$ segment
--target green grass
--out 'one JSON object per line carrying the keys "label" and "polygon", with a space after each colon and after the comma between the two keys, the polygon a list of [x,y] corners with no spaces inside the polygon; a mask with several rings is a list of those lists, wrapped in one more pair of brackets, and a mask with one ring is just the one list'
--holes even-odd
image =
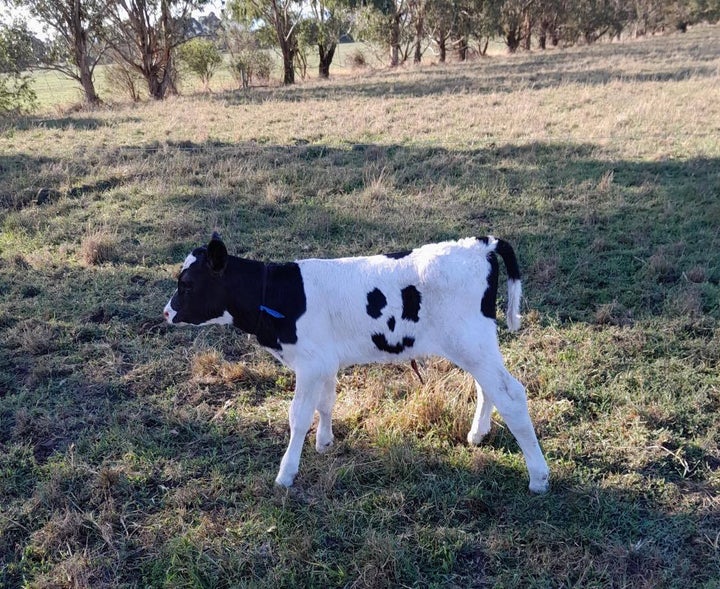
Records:
{"label": "green grass", "polygon": [[[720,584],[720,234],[720,89],[715,27],[678,36],[437,66],[339,75],[329,83],[309,81],[292,88],[268,87],[70,113],[58,108],[1,127],[0,150],[0,586],[21,587],[716,587]],[[295,379],[241,333],[221,328],[170,329],[160,315],[185,254],[219,229],[234,253],[270,260],[394,251],[435,240],[492,232],[514,243],[525,276],[524,327],[517,335],[499,329],[507,365],[528,388],[531,413],[550,464],[553,489],[543,497],[529,495],[522,456],[499,418],[481,449],[463,443],[473,412],[472,380],[444,361],[431,360],[423,366],[424,385],[407,366],[355,367],[340,374],[334,451],[318,456],[309,437],[296,485],[286,492],[272,485],[288,438],[287,411]]]}

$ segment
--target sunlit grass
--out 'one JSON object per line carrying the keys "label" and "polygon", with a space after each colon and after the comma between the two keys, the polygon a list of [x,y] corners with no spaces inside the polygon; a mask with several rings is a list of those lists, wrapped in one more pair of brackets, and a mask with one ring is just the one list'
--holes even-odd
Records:
{"label": "sunlit grass", "polygon": [[[98,109],[72,112],[59,100],[38,115],[2,125],[0,141],[0,583],[9,587],[560,587],[714,587],[720,575],[718,556],[720,297],[720,141],[720,89],[714,27],[681,36],[492,58],[461,64],[341,72],[327,83],[311,79],[288,89],[275,84],[243,92],[211,82],[212,94],[190,92],[159,103],[113,101]],[[409,366],[352,367],[339,375],[334,451],[320,457],[308,442],[295,488],[285,492],[272,485],[287,438],[294,377],[243,334],[226,328],[169,329],[160,317],[185,254],[219,229],[234,253],[270,260],[397,251],[429,241],[491,232],[513,241],[524,273],[524,329],[515,335],[499,329],[507,367],[527,386],[531,412],[552,470],[552,492],[531,497],[519,448],[497,415],[485,445],[473,450],[464,441],[473,411],[473,382],[446,361],[431,359],[421,365],[422,384]],[[75,93],[67,84],[51,94]]]}

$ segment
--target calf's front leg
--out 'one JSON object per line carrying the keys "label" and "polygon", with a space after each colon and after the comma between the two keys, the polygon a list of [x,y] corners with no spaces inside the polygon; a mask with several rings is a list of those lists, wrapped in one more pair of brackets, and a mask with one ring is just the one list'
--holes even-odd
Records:
{"label": "calf's front leg", "polygon": [[275,481],[279,485],[285,487],[291,487],[298,472],[303,443],[312,423],[314,412],[316,408],[320,411],[321,421],[318,431],[318,441],[329,446],[332,442],[332,432],[329,419],[329,413],[332,409],[332,402],[326,412],[327,403],[324,398],[328,389],[328,382],[332,382],[332,393],[335,394],[334,377],[315,370],[297,370],[296,375],[296,385],[294,397],[291,403],[289,412],[290,434],[290,442],[282,459],[279,471]]}

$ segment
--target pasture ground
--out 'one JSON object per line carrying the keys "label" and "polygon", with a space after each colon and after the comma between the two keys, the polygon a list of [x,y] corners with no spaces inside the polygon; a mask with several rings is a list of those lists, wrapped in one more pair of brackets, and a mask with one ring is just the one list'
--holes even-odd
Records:
{"label": "pasture ground", "polygon": [[[717,588],[720,584],[720,62],[717,27],[629,43],[495,57],[470,63],[365,73],[285,88],[268,87],[70,113],[60,110],[2,125],[0,149],[0,587],[637,587]],[[242,334],[223,328],[169,329],[160,316],[184,255],[219,229],[234,253],[270,260],[397,251],[430,241],[492,232],[514,243],[525,275],[524,328],[516,335],[499,329],[507,365],[527,386],[531,411],[552,472],[552,492],[530,496],[522,457],[499,417],[484,447],[472,450],[464,441],[473,411],[472,381],[442,360],[427,361],[422,385],[408,366],[354,367],[341,373],[335,422],[336,446],[327,456],[316,455],[309,436],[296,486],[282,491],[272,484],[288,438],[287,413],[294,378]]]}

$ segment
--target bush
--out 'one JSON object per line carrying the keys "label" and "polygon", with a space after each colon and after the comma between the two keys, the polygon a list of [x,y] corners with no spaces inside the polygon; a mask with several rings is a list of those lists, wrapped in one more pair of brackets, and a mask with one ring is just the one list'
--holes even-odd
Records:
{"label": "bush", "polygon": [[251,83],[253,79],[267,81],[270,77],[274,63],[272,56],[260,49],[246,48],[236,54],[232,59],[231,66],[231,70],[238,83],[243,89],[247,89]]}
{"label": "bush", "polygon": [[106,84],[113,92],[122,92],[127,94],[133,102],[139,102],[144,95],[145,81],[142,75],[121,60],[117,62],[110,64],[105,68],[104,73]]}
{"label": "bush", "polygon": [[178,50],[178,57],[188,70],[200,78],[206,91],[210,91],[209,84],[212,77],[222,63],[222,56],[213,42],[206,39],[194,38],[180,46]]}
{"label": "bush", "polygon": [[20,113],[30,111],[37,107],[37,100],[35,92],[31,86],[32,77],[24,71],[31,67],[34,60],[31,38],[26,28],[20,25],[0,25],[0,114],[7,113]]}

